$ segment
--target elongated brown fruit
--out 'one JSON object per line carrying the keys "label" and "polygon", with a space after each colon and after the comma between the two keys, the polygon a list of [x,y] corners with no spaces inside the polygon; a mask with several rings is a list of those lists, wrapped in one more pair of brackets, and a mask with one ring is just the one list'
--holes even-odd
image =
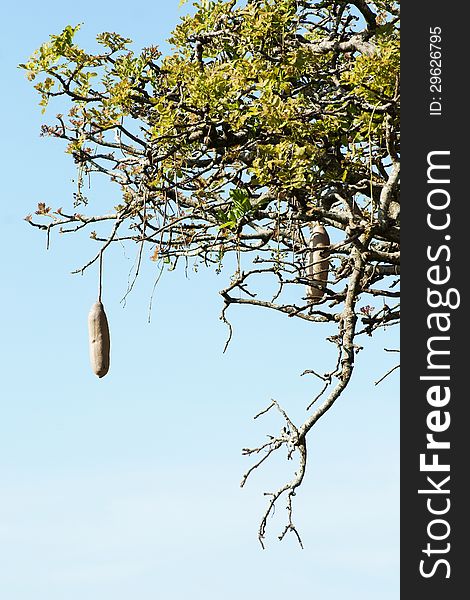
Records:
{"label": "elongated brown fruit", "polygon": [[89,343],[90,360],[93,372],[100,378],[106,375],[109,369],[110,361],[110,339],[108,323],[103,304],[98,300],[91,308],[88,317]]}
{"label": "elongated brown fruit", "polygon": [[309,243],[308,261],[307,268],[307,277],[311,284],[307,286],[307,299],[314,303],[320,302],[324,295],[328,277],[329,265],[329,259],[327,253],[324,249],[330,245],[330,240],[328,234],[322,225],[318,224],[311,229],[311,235]]}

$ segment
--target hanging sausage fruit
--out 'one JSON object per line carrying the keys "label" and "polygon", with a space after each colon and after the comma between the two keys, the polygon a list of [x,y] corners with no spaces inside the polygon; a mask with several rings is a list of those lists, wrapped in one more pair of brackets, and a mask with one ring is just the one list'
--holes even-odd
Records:
{"label": "hanging sausage fruit", "polygon": [[311,227],[311,234],[309,244],[309,250],[307,256],[307,278],[309,282],[307,286],[307,299],[313,303],[319,303],[324,296],[328,278],[329,264],[328,251],[324,249],[329,247],[330,241],[328,234],[325,229],[321,224],[317,223],[315,226]]}
{"label": "hanging sausage fruit", "polygon": [[102,254],[100,260],[99,291],[98,301],[94,303],[90,310],[88,317],[89,346],[90,360],[93,372],[100,378],[104,377],[108,373],[110,362],[110,338],[108,322],[104,308],[101,301],[102,273]]}

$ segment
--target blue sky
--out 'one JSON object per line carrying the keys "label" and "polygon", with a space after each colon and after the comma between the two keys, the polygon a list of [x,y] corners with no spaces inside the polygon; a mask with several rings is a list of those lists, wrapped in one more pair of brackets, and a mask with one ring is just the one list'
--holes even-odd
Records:
{"label": "blue sky", "polygon": [[280,544],[275,536],[283,526],[283,507],[269,523],[267,550],[262,551],[255,535],[266,500],[261,493],[275,488],[291,473],[283,456],[273,460],[241,490],[238,481],[251,463],[241,456],[241,447],[256,445],[266,433],[275,432],[283,425],[274,414],[254,422],[251,418],[274,398],[299,418],[317,390],[316,380],[298,376],[307,368],[328,368],[324,329],[255,308],[241,307],[230,312],[235,335],[226,355],[221,355],[227,331],[218,318],[222,305],[218,290],[225,286],[230,272],[165,273],[156,290],[150,325],[148,307],[156,274],[154,263],[145,259],[142,275],[124,307],[120,304],[137,251],[116,247],[106,259],[104,297],[112,334],[112,364],[110,374],[100,381],[89,371],[86,316],[96,296],[96,269],[81,276],[70,276],[95,250],[89,239],[52,237],[51,249],[46,252],[44,236],[22,220],[42,200],[55,207],[69,205],[75,168],[57,141],[39,138],[41,117],[36,94],[17,66],[48,37],[68,24],[84,23],[79,40],[85,46],[99,31],[117,31],[134,39],[136,47],[163,42],[187,7],[178,8],[178,0],[140,5],[117,1],[70,3],[48,1],[12,4],[1,26],[3,169],[1,235],[2,394],[0,420],[0,596],[9,600],[138,600],[202,598],[209,600],[269,597],[274,600],[301,593],[324,600],[390,600],[398,597],[399,398],[396,372],[377,388],[372,383],[394,364],[396,356],[380,352],[383,347],[398,347],[397,334],[378,338],[359,355],[352,385],[311,434],[308,477],[297,495],[295,519],[306,545],[303,552],[290,537]]}

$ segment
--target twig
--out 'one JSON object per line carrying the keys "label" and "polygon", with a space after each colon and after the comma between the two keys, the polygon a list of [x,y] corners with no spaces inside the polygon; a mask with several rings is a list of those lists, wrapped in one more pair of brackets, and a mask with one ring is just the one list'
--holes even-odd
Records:
{"label": "twig", "polygon": [[373,384],[377,386],[380,383],[387,377],[396,370],[400,367],[400,364],[397,364],[378,380]]}

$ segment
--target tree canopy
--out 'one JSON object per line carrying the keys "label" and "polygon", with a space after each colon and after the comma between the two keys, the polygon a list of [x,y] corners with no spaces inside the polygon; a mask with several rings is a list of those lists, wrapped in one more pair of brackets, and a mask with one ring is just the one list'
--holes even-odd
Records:
{"label": "tree canopy", "polygon": [[[399,323],[399,184],[400,162],[399,101],[399,11],[397,1],[272,0],[200,0],[193,14],[182,18],[169,39],[173,50],[164,57],[155,45],[135,53],[130,40],[112,31],[99,34],[95,53],[82,49],[75,41],[80,26],[69,26],[41,46],[22,67],[40,95],[43,111],[56,97],[65,109],[53,123],[42,125],[42,134],[63,140],[78,169],[77,186],[70,208],[52,208],[41,202],[27,221],[50,234],[54,228],[69,234],[86,229],[98,247],[92,257],[84,260],[82,271],[100,259],[112,243],[137,243],[140,261],[149,257],[161,268],[173,269],[190,259],[219,270],[231,254],[236,266],[228,286],[221,291],[223,302],[222,320],[230,327],[226,310],[233,304],[245,304],[272,309],[314,323],[328,323],[336,330],[326,339],[337,348],[337,361],[325,375],[309,369],[320,381],[320,391],[308,407],[304,422],[296,425],[275,400],[266,410],[278,408],[285,427],[258,447],[242,451],[256,459],[241,483],[275,451],[287,447],[289,459],[297,454],[299,463],[292,480],[272,492],[258,532],[263,545],[268,518],[281,497],[286,498],[288,518],[281,539],[290,531],[301,541],[292,517],[292,500],[306,473],[308,432],[348,386],[361,342],[380,328],[388,328]],[[85,195],[84,180],[102,175],[115,185],[120,197],[106,206],[94,206]],[[278,288],[273,296],[260,298],[258,279],[274,278]],[[319,247],[312,242],[320,230],[327,236]]]}

